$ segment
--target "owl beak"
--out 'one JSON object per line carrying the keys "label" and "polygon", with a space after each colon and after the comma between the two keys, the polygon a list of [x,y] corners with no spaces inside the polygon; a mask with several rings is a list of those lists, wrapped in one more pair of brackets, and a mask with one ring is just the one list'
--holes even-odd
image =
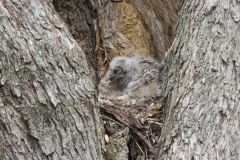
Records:
{"label": "owl beak", "polygon": [[116,76],[113,72],[112,70],[109,75],[109,78],[108,79],[110,82],[114,80]]}

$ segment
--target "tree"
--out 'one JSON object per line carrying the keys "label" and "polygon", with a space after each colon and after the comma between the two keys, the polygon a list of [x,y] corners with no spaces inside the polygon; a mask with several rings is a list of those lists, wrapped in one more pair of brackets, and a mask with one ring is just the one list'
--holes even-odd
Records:
{"label": "tree", "polygon": [[240,49],[238,44],[240,41],[239,23],[240,17],[239,10],[240,6],[238,1],[193,1],[185,0],[180,13],[176,37],[172,45],[172,67],[169,75],[169,111],[162,136],[162,151],[158,159],[220,159],[224,160],[229,159],[240,159],[240,129],[239,125],[240,97],[239,91],[240,73],[239,61],[240,57]]}
{"label": "tree", "polygon": [[26,160],[63,159],[102,159],[101,144],[101,126],[95,100],[96,95],[89,67],[84,53],[68,31],[65,25],[55,11],[51,1],[39,0],[12,1],[4,0],[0,2],[0,69],[0,91],[1,95],[0,100],[0,159],[22,159]]}
{"label": "tree", "polygon": [[[132,55],[139,54],[152,56],[161,61],[169,48],[171,66],[168,76],[168,86],[165,94],[167,98],[165,123],[161,135],[158,159],[240,159],[239,125],[240,87],[240,69],[239,26],[240,16],[239,11],[240,5],[237,0],[227,1],[194,1],[186,0],[182,1],[166,0],[97,0],[27,0],[17,1],[1,0],[0,6],[0,159],[22,159],[26,160],[45,159],[84,159],[104,159],[103,153],[105,149],[103,140],[102,129],[96,98],[96,72],[101,77],[104,73],[110,59],[117,55]],[[177,12],[182,5],[180,12],[177,19]]]}

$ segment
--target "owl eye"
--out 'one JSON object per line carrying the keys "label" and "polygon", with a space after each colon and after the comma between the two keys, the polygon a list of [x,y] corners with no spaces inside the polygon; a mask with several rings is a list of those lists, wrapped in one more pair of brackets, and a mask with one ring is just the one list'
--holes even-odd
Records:
{"label": "owl eye", "polygon": [[114,74],[117,74],[121,72],[121,69],[119,68],[115,68],[113,71]]}

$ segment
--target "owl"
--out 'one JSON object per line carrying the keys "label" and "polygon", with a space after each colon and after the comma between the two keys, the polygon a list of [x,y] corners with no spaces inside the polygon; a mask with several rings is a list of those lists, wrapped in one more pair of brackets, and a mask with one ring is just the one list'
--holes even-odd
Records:
{"label": "owl", "polygon": [[154,97],[158,96],[159,92],[160,81],[159,76],[160,78],[160,71],[161,65],[157,62],[151,58],[147,57],[139,56],[128,57],[124,56],[119,56],[113,58],[109,65],[109,69],[106,75],[102,79],[99,84],[99,97],[101,98],[112,99],[123,96],[127,97],[131,99],[140,99]]}

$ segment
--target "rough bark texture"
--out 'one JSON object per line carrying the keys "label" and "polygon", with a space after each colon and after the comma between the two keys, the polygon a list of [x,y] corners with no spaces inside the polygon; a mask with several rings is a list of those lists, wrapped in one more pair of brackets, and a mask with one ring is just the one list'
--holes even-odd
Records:
{"label": "rough bark texture", "polygon": [[96,65],[96,56],[94,50],[95,52],[96,36],[97,14],[95,13],[97,8],[96,7],[96,3],[92,0],[53,0],[54,7],[55,7],[58,12],[58,13],[67,25],[68,29],[71,33],[73,37],[78,43],[83,50],[85,54],[89,64],[94,83],[97,78],[95,74],[97,70]]}
{"label": "rough bark texture", "polygon": [[179,18],[179,22],[177,30],[177,34],[172,46],[172,55],[173,61],[170,75],[169,92],[169,113],[167,117],[164,131],[162,138],[163,147],[159,159],[182,159],[203,160],[207,159],[230,160],[236,160],[240,159],[240,81],[240,24],[240,2],[236,0],[228,1],[210,0],[202,1],[204,0],[195,1],[185,0]]}
{"label": "rough bark texture", "polygon": [[[0,159],[20,159],[25,160],[64,159],[68,160],[75,159],[102,159],[102,150],[101,127],[95,102],[95,93],[93,79],[94,74],[92,67],[99,68],[99,76],[103,75],[111,58],[117,55],[149,55],[161,60],[175,37],[171,50],[172,65],[169,75],[170,80],[168,84],[168,113],[162,135],[159,159],[223,159],[240,159],[240,67],[240,4],[239,0],[224,1],[216,0],[185,0],[180,15],[180,17],[175,38],[176,14],[182,1],[166,0],[71,0],[67,1],[59,0],[52,1],[48,0],[0,0]],[[127,158],[126,142],[124,138],[124,154],[114,158]],[[110,149],[118,148],[120,142]],[[67,25],[63,23],[58,14],[60,15]],[[56,6],[58,13],[54,11]]]}
{"label": "rough bark texture", "polygon": [[0,3],[0,159],[42,160],[47,159],[64,160],[85,159],[102,159],[101,146],[100,139],[101,135],[98,114],[95,103],[95,93],[93,84],[85,56],[82,50],[72,37],[53,8],[54,8],[50,1],[42,0],[26,0],[16,1],[2,0]]}

